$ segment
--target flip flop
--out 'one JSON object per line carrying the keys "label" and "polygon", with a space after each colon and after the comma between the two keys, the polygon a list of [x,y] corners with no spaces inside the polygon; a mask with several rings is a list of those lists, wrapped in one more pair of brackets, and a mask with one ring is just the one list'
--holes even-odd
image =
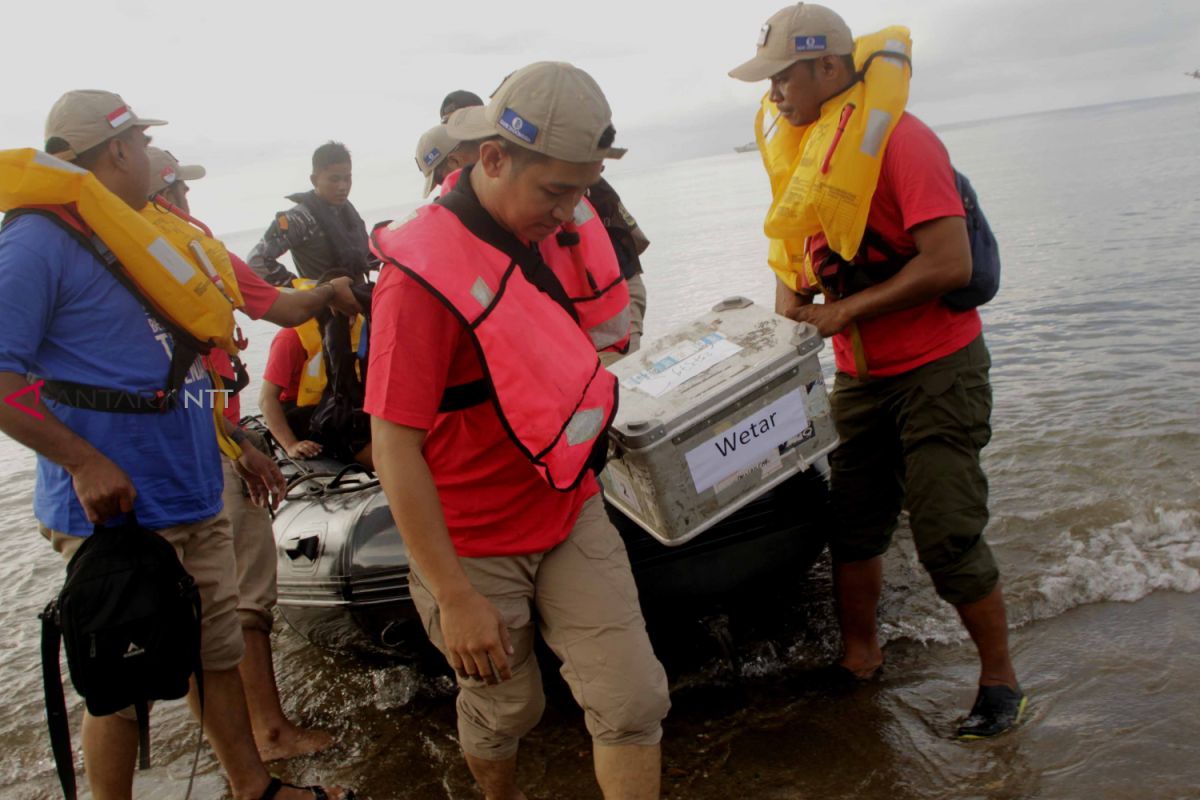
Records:
{"label": "flip flop", "polygon": [[[259,800],[275,800],[280,790],[284,788],[292,788],[310,792],[315,800],[329,800],[329,795],[323,787],[315,785],[307,786],[301,786],[284,782],[277,777],[272,776],[271,780]],[[342,800],[355,800],[355,796],[352,790],[347,790]]]}

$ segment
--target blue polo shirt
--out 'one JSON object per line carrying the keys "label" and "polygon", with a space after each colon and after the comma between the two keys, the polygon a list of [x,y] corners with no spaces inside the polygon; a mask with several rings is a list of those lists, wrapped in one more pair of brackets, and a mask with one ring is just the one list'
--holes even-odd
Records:
{"label": "blue polo shirt", "polygon": [[[51,220],[32,214],[18,217],[0,231],[0,371],[147,394],[165,388],[173,344],[170,336],[88,250]],[[169,412],[158,414],[108,412],[73,408],[42,398],[57,418],[125,471],[137,490],[135,510],[140,524],[153,530],[199,521],[220,513],[223,478],[214,428],[209,379],[197,360],[186,380],[180,402]],[[35,517],[50,529],[84,537],[92,531],[65,469],[39,455],[34,498]]]}

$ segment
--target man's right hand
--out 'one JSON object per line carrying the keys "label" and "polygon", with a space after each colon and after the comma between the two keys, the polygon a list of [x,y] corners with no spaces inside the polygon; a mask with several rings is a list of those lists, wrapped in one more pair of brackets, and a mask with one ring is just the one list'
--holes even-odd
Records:
{"label": "man's right hand", "polygon": [[348,276],[340,276],[330,280],[329,284],[334,288],[334,294],[328,305],[336,311],[352,319],[363,311],[351,289],[352,281]]}
{"label": "man's right hand", "polygon": [[137,492],[127,474],[112,461],[97,452],[94,456],[72,471],[73,487],[91,524],[99,524],[119,514],[132,511]]}
{"label": "man's right hand", "polygon": [[285,449],[290,458],[310,458],[318,456],[321,453],[322,447],[319,443],[309,440],[300,440]]}
{"label": "man's right hand", "polygon": [[507,628],[500,613],[482,594],[473,589],[439,604],[441,629],[449,663],[459,676],[478,678],[490,684],[509,679],[512,675],[508,658],[513,652]]}

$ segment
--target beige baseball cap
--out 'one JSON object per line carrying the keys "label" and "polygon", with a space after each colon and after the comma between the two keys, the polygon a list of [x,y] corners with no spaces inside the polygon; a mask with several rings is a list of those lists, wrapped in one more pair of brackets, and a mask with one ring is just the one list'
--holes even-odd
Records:
{"label": "beige baseball cap", "polygon": [[[80,154],[131,128],[165,125],[166,121],[138,117],[118,94],[97,90],[75,90],[66,93],[54,104],[46,120],[45,133],[48,153],[71,162]],[[67,142],[68,148],[51,152],[49,148],[52,139],[59,139]]]}
{"label": "beige baseball cap", "polygon": [[439,124],[425,132],[418,141],[415,159],[418,167],[425,177],[424,196],[428,196],[434,188],[434,178],[437,168],[458,145],[459,140],[450,135],[445,124]]}
{"label": "beige baseball cap", "polygon": [[607,159],[621,158],[627,151],[623,148],[599,146],[599,142],[611,125],[611,109],[602,91],[591,76],[582,70],[565,62],[538,62],[521,68],[506,78],[485,106],[458,109],[446,123],[449,134],[463,142],[499,135],[520,146],[556,159],[576,163],[589,163]]}
{"label": "beige baseball cap", "polygon": [[798,61],[814,59],[826,55],[853,55],[854,43],[850,29],[837,13],[826,7],[810,3],[800,3],[787,7],[774,14],[760,29],[755,57],[727,73],[733,78],[748,82],[756,82],[770,78]]}
{"label": "beige baseball cap", "polygon": [[181,165],[178,159],[168,151],[152,146],[148,146],[147,150],[150,166],[151,183],[150,196],[156,195],[168,188],[177,181],[189,181],[203,178],[206,174],[205,167],[198,165]]}

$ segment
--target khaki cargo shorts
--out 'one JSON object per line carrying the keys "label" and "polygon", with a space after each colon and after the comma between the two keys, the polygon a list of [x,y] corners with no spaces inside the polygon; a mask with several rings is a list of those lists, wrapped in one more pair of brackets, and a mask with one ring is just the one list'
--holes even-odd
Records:
{"label": "khaki cargo shorts", "polygon": [[[585,716],[586,725],[594,741],[602,745],[656,745],[662,737],[661,723],[670,707],[666,674],[650,646],[625,548],[598,495],[588,500],[567,540],[549,551],[523,556],[459,559],[472,585],[496,607],[506,623],[515,653],[509,657],[513,678],[495,686],[473,678],[459,678],[458,727],[460,742],[466,754],[488,760],[504,760],[515,756],[520,738],[537,724],[545,704],[539,667],[533,652],[536,625],[552,650],[563,661],[561,672]],[[445,653],[436,602],[415,571],[409,574],[412,598],[433,644]]]}
{"label": "khaki cargo shorts", "polygon": [[237,612],[241,627],[269,633],[273,625],[272,610],[277,602],[277,556],[271,518],[266,509],[253,505],[245,491],[243,482],[229,459],[222,457],[224,476],[223,498],[225,513],[230,518],[236,560],[238,597]]}

